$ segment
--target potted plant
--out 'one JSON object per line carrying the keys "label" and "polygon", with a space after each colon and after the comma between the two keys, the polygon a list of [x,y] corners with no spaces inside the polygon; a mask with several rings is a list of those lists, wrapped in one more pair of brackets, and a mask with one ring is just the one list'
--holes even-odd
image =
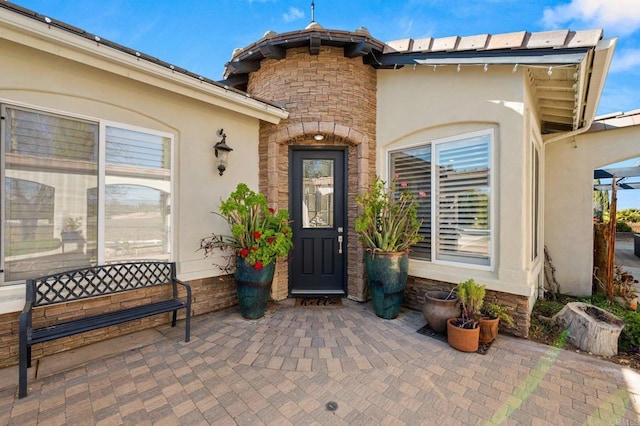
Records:
{"label": "potted plant", "polygon": [[485,300],[481,308],[481,318],[479,322],[479,327],[480,331],[479,336],[479,342],[484,344],[492,342],[497,337],[500,320],[511,327],[515,327],[515,323],[510,314],[513,310],[513,308]]}
{"label": "potted plant", "polygon": [[478,350],[479,344],[479,323],[481,316],[481,310],[485,295],[485,286],[477,284],[473,279],[458,283],[457,293],[461,306],[461,318],[452,318],[447,321],[447,336],[449,344],[456,349],[465,352],[474,352]]}
{"label": "potted plant", "polygon": [[82,234],[81,226],[82,226],[82,216],[68,216],[65,221],[64,227],[61,233],[63,240],[70,240],[79,239]]}
{"label": "potted plant", "polygon": [[637,310],[637,303],[638,297],[636,288],[637,280],[635,280],[632,274],[627,271],[622,269],[622,265],[615,265],[614,269],[613,300],[621,305],[631,310]]}
{"label": "potted plant", "polygon": [[423,305],[423,315],[428,325],[435,332],[446,336],[448,318],[460,317],[460,307],[459,300],[453,289],[450,291],[434,290],[425,292],[425,301]]}
{"label": "potted plant", "polygon": [[380,318],[391,319],[397,317],[401,306],[408,273],[408,253],[411,246],[423,238],[418,234],[422,222],[417,217],[417,201],[412,193],[407,189],[401,191],[396,188],[395,181],[388,188],[384,181],[376,177],[365,194],[356,197],[356,202],[364,209],[355,222],[355,229],[365,249],[365,266],[375,312]]}
{"label": "potted plant", "polygon": [[217,248],[230,252],[228,264],[220,267],[225,270],[230,270],[234,265],[238,296],[242,317],[249,319],[255,319],[263,316],[267,305],[277,259],[286,256],[293,245],[287,210],[276,211],[268,206],[265,195],[251,191],[246,184],[240,182],[227,199],[222,201],[218,215],[226,219],[230,227],[231,235],[214,234],[201,240],[201,248],[207,256],[212,255]]}

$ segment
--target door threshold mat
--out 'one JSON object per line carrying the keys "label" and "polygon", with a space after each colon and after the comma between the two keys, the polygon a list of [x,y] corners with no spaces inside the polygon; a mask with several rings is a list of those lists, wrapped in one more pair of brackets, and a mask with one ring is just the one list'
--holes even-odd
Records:
{"label": "door threshold mat", "polygon": [[[447,336],[436,332],[431,329],[428,324],[417,330],[417,332],[428,337],[430,337],[445,343],[448,343]],[[478,350],[475,352],[484,356],[487,353],[493,342],[494,341],[487,343],[480,343]]]}
{"label": "door threshold mat", "polygon": [[342,298],[338,297],[296,297],[295,307],[322,308],[331,308],[342,307]]}

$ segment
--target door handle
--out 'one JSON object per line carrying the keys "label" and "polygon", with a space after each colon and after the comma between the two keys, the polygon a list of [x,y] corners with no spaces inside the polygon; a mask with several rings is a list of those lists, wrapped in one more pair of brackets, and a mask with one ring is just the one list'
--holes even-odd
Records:
{"label": "door handle", "polygon": [[340,234],[337,238],[337,240],[339,244],[339,249],[338,253],[341,254],[342,254],[342,248],[343,236],[341,235]]}

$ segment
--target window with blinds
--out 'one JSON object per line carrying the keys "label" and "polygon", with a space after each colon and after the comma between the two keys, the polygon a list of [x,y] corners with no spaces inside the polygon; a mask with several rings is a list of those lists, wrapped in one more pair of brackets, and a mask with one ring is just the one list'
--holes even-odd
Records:
{"label": "window with blinds", "polygon": [[415,195],[419,205],[419,217],[423,222],[420,232],[424,240],[412,247],[410,255],[414,259],[458,262],[488,266],[491,262],[491,146],[492,132],[487,131],[445,140],[438,140],[418,146],[390,152],[390,177],[396,180],[398,186],[409,190]]}
{"label": "window with blinds", "polygon": [[419,232],[423,240],[411,247],[410,258],[425,260],[431,260],[431,148],[431,144],[423,146],[396,151],[390,153],[390,173],[399,188],[405,189],[411,191],[418,201],[418,218],[423,221]]}
{"label": "window with blinds", "polygon": [[490,265],[491,234],[490,229],[490,170],[489,135],[483,135],[435,145],[435,179],[437,211],[436,231],[437,235],[436,258],[440,260],[455,261],[483,265]]}
{"label": "window with blinds", "polygon": [[[116,259],[128,259],[148,257],[168,259],[170,187],[171,177],[171,138],[156,134],[104,126],[105,186],[103,200],[99,195],[100,123],[24,108],[0,104],[2,119],[0,170],[1,205],[0,238],[0,285],[46,274]],[[100,210],[105,211],[106,223],[97,223]]]}

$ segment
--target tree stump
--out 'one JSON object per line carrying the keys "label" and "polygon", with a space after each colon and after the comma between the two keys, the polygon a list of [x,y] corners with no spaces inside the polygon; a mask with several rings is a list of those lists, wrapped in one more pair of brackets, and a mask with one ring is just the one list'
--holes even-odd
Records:
{"label": "tree stump", "polygon": [[569,330],[568,339],[569,343],[585,351],[596,354],[606,356],[612,356],[618,354],[618,339],[621,332],[625,325],[621,319],[610,313],[598,307],[582,302],[573,302],[567,304],[561,311],[554,315],[553,320],[561,324]]}

